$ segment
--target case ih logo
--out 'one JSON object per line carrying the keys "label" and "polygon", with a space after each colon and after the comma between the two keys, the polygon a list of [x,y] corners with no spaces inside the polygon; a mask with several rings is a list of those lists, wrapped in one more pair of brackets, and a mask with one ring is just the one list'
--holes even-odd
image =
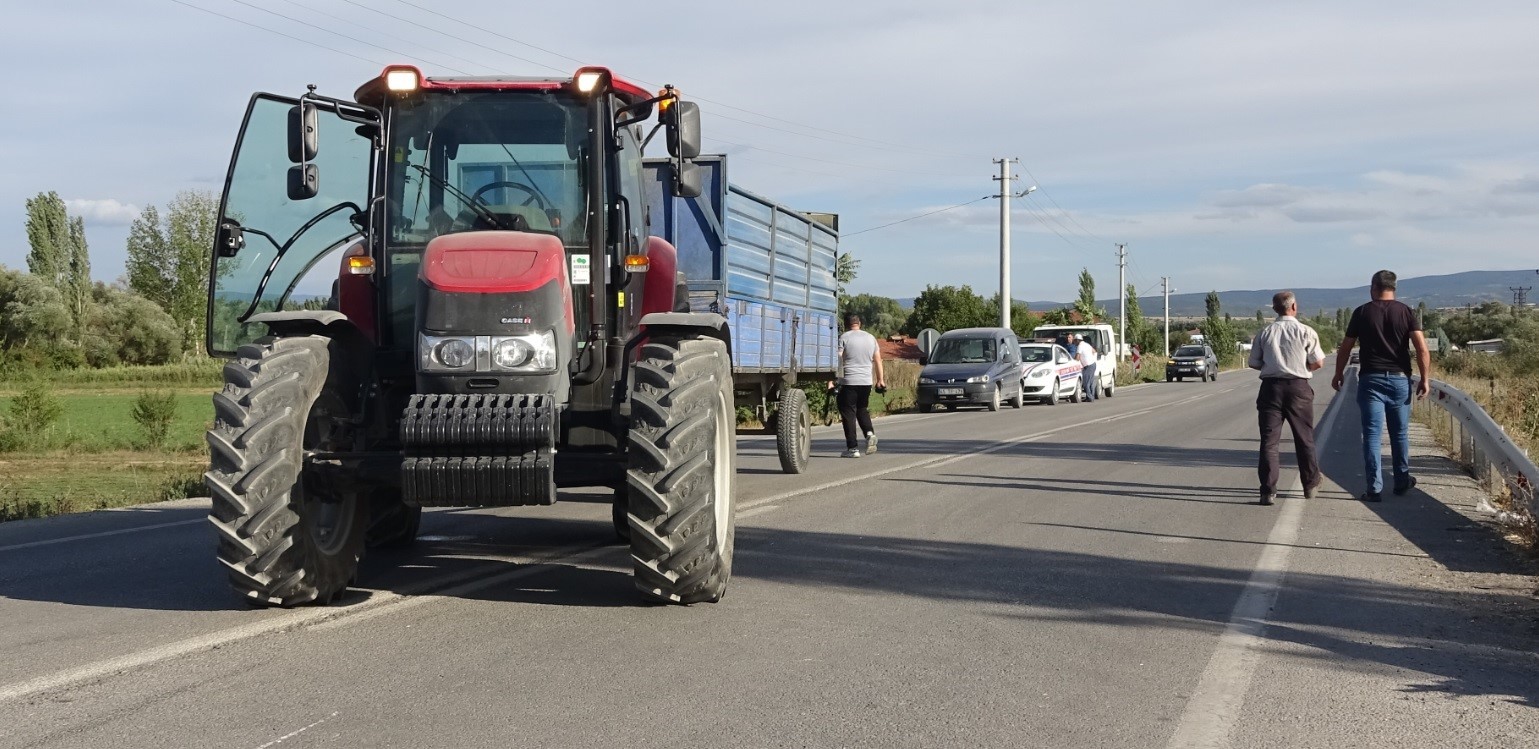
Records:
{"label": "case ih logo", "polygon": [[532,318],[526,317],[502,317],[500,321],[503,324],[517,324],[532,325]]}

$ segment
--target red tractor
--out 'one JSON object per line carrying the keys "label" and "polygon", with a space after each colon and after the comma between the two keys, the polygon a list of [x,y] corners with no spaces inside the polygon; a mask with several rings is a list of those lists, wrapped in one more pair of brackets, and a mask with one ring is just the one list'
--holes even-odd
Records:
{"label": "red tractor", "polygon": [[345,101],[308,92],[294,99],[259,92],[251,100],[226,179],[210,275],[208,350],[228,359],[210,433],[209,486],[220,560],[236,590],[255,604],[287,606],[332,600],[353,581],[365,547],[409,544],[416,536],[423,506],[510,506],[554,503],[558,487],[609,487],[615,491],[615,530],[630,543],[637,588],[651,601],[682,603],[719,600],[726,589],[733,557],[735,440],[730,333],[721,315],[690,313],[674,247],[649,234],[643,147],[661,130],[672,166],[658,173],[674,196],[698,196],[699,111],[669,88],[655,95],[598,67],[581,68],[570,78],[429,78],[411,66],[391,66]]}

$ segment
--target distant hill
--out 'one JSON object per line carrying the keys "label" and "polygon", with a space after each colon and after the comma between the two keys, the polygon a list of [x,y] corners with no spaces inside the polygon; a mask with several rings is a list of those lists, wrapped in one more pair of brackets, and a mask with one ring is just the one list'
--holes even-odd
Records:
{"label": "distant hill", "polygon": [[[1471,271],[1453,274],[1399,279],[1397,298],[1413,306],[1423,301],[1431,308],[1461,307],[1491,301],[1512,302],[1511,288],[1523,286],[1539,287],[1539,276],[1532,269],[1503,271]],[[1299,299],[1301,311],[1306,315],[1343,308],[1354,308],[1368,300],[1368,286],[1364,285],[1351,288],[1292,288]],[[1252,316],[1259,309],[1270,315],[1271,297],[1278,289],[1219,291],[1222,310],[1234,316]],[[1206,314],[1206,298],[1208,291],[1171,294],[1170,313],[1177,317],[1200,317]],[[1145,316],[1160,316],[1163,312],[1163,296],[1139,297],[1140,306]],[[1030,309],[1038,311],[1069,306],[1070,302],[1028,301]],[[1118,299],[1101,299],[1097,303],[1114,314],[1118,308]],[[912,308],[913,298],[897,300],[907,308]],[[1529,294],[1530,301],[1539,301],[1539,288]]]}

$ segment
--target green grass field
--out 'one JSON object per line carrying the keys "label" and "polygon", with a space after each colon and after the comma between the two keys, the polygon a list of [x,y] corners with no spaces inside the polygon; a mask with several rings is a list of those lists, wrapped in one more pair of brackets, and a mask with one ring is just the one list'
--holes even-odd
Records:
{"label": "green grass field", "polygon": [[[45,378],[61,408],[60,420],[44,433],[11,452],[0,453],[0,522],[202,495],[201,475],[208,464],[203,434],[213,419],[211,395],[219,386],[219,362],[199,361],[161,367],[123,367],[100,370],[76,370],[51,373]],[[130,415],[138,395],[148,389],[168,389],[175,394],[176,411],[165,442],[159,449],[148,449],[141,429]],[[22,381],[0,381],[0,417],[8,413],[11,401],[26,384]]]}
{"label": "green grass field", "polygon": [[[75,453],[91,453],[142,448],[143,439],[139,426],[130,416],[139,391],[98,393],[86,388],[53,391],[64,411],[60,419],[30,452],[65,450]],[[176,394],[177,409],[163,450],[172,454],[203,449],[203,434],[213,419],[212,395],[214,388],[202,389],[177,389]],[[7,412],[12,395],[0,395],[0,413]]]}

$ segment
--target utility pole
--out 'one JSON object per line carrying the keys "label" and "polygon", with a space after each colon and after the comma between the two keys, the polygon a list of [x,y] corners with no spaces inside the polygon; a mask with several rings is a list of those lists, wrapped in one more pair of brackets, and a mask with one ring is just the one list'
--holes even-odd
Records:
{"label": "utility pole", "polygon": [[1000,313],[1001,327],[1010,329],[1012,308],[1010,285],[1010,214],[1011,182],[1017,178],[1009,172],[1011,165],[1019,161],[1014,158],[1006,159],[1002,158],[992,160],[1000,166],[1000,174],[992,178],[1000,182],[1000,191],[998,197],[1000,201]]}
{"label": "utility pole", "polygon": [[1164,352],[1165,358],[1169,359],[1170,353],[1169,343],[1170,337],[1170,323],[1169,296],[1172,290],[1170,286],[1170,277],[1162,277],[1162,281],[1164,300]]}
{"label": "utility pole", "polygon": [[1518,309],[1522,309],[1526,303],[1526,294],[1534,287],[1508,287],[1514,294],[1514,299],[1513,306]]}
{"label": "utility pole", "polygon": [[1123,361],[1127,343],[1126,334],[1126,293],[1125,274],[1127,253],[1125,243],[1118,243],[1119,279],[1118,290],[1120,303],[1119,308],[1119,327],[1117,353],[1117,361]]}

